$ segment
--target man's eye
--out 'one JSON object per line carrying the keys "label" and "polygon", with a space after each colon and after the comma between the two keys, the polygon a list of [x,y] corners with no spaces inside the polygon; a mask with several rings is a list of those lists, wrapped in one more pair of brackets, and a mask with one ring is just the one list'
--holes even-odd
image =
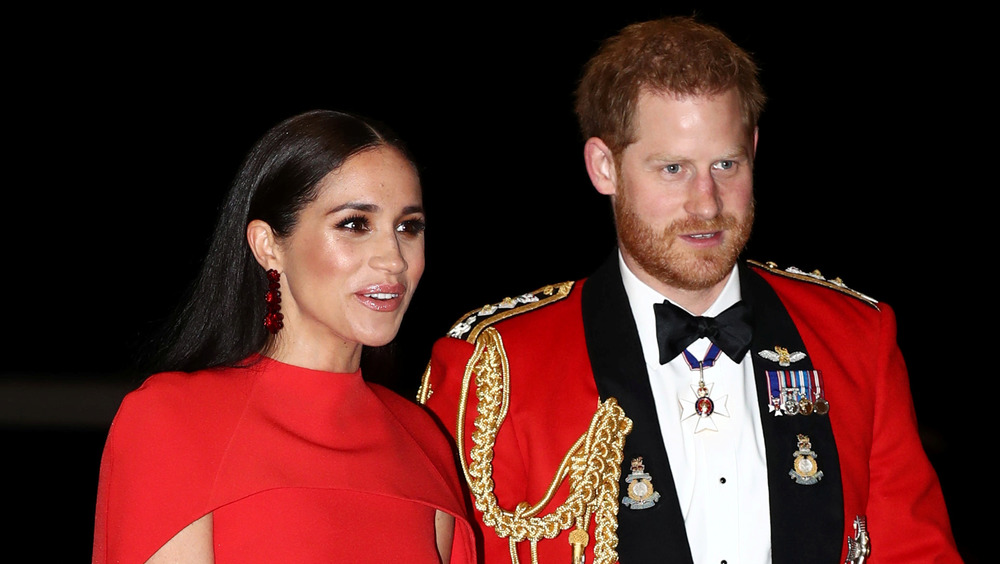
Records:
{"label": "man's eye", "polygon": [[672,174],[676,174],[680,172],[681,168],[682,167],[678,164],[669,164],[664,167],[664,169],[667,173]]}
{"label": "man's eye", "polygon": [[419,234],[424,232],[426,228],[426,224],[424,220],[420,219],[412,219],[401,222],[396,228],[397,232],[413,234],[414,235]]}
{"label": "man's eye", "polygon": [[715,169],[726,170],[732,169],[735,166],[735,162],[731,160],[725,160],[715,163]]}

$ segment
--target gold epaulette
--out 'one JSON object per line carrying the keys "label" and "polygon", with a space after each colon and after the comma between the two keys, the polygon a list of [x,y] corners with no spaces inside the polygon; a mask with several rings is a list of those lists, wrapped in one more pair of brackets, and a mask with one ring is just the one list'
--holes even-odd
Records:
{"label": "gold epaulette", "polygon": [[448,336],[458,339],[464,339],[473,344],[482,330],[497,322],[538,308],[548,304],[562,299],[568,296],[575,282],[570,281],[556,284],[547,285],[533,292],[525,293],[514,298],[508,297],[499,302],[492,304],[488,304],[477,310],[473,310],[467,313],[449,329]]}
{"label": "gold epaulette", "polygon": [[746,261],[752,266],[765,270],[770,273],[781,276],[815,284],[835,290],[863,301],[878,310],[878,301],[871,297],[847,287],[839,277],[831,279],[825,278],[818,269],[811,272],[804,271],[795,267],[789,267],[781,270],[774,262],[761,263],[753,260]]}

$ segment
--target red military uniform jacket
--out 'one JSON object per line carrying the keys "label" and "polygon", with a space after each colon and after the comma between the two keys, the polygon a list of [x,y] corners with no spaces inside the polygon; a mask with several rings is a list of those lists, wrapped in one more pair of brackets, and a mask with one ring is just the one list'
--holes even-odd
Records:
{"label": "red military uniform jacket", "polygon": [[[752,307],[754,332],[751,347],[766,448],[773,564],[845,561],[858,517],[865,519],[870,551],[869,563],[959,562],[940,486],[920,443],[904,362],[895,340],[895,316],[889,307],[819,277],[753,263],[741,268],[741,296]],[[468,469],[472,463],[474,422],[481,399],[477,398],[476,373],[484,364],[465,370],[477,348],[509,377],[499,411],[503,416],[486,466],[491,470],[487,488],[509,517],[486,519],[505,534],[518,503],[547,504],[522,524],[542,530],[538,519],[557,510],[570,492],[567,478],[547,497],[553,477],[576,441],[586,434],[600,402],[614,397],[632,423],[621,454],[617,498],[617,558],[626,563],[665,559],[677,563],[692,562],[682,516],[658,423],[638,336],[614,255],[588,279],[551,286],[469,313],[435,344],[419,395],[458,440]],[[775,415],[769,381],[778,370],[820,371],[829,414]],[[636,511],[619,504],[628,494],[631,461],[640,455],[651,485],[661,496],[653,507]],[[801,485],[791,473],[798,435],[808,436],[823,479],[813,485]],[[486,564],[510,561],[510,543],[484,523],[483,500],[476,500]],[[535,547],[540,562],[570,562],[570,524],[564,522],[555,538],[541,538]],[[791,367],[758,354],[778,346],[807,354]],[[594,562],[595,518],[590,517],[586,562]],[[516,545],[522,561],[530,561],[531,542]]]}

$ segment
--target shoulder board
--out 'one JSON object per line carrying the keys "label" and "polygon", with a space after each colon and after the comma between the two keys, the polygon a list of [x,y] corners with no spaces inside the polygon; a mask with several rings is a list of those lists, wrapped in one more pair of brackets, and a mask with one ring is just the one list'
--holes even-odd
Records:
{"label": "shoulder board", "polygon": [[568,296],[574,284],[573,280],[557,284],[547,285],[533,292],[526,293],[513,298],[508,297],[494,304],[488,304],[477,310],[473,310],[464,315],[448,332],[448,336],[458,339],[464,339],[470,342],[475,342],[480,332],[489,326],[505,319],[533,310],[562,299]]}
{"label": "shoulder board", "polygon": [[878,309],[878,301],[871,297],[847,287],[839,277],[831,279],[825,278],[818,269],[811,272],[806,272],[795,267],[789,267],[781,270],[774,262],[761,263],[753,260],[746,261],[752,266],[782,277],[790,278],[823,286],[840,292],[861,300]]}

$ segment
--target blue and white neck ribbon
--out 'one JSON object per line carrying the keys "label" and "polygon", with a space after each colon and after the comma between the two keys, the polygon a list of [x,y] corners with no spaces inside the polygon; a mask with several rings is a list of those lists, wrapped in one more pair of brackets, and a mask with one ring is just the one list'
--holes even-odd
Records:
{"label": "blue and white neck ribbon", "polygon": [[684,358],[691,370],[697,370],[714,366],[721,354],[721,350],[713,342],[707,352],[704,359],[700,361],[691,353],[686,348],[683,352]]}

